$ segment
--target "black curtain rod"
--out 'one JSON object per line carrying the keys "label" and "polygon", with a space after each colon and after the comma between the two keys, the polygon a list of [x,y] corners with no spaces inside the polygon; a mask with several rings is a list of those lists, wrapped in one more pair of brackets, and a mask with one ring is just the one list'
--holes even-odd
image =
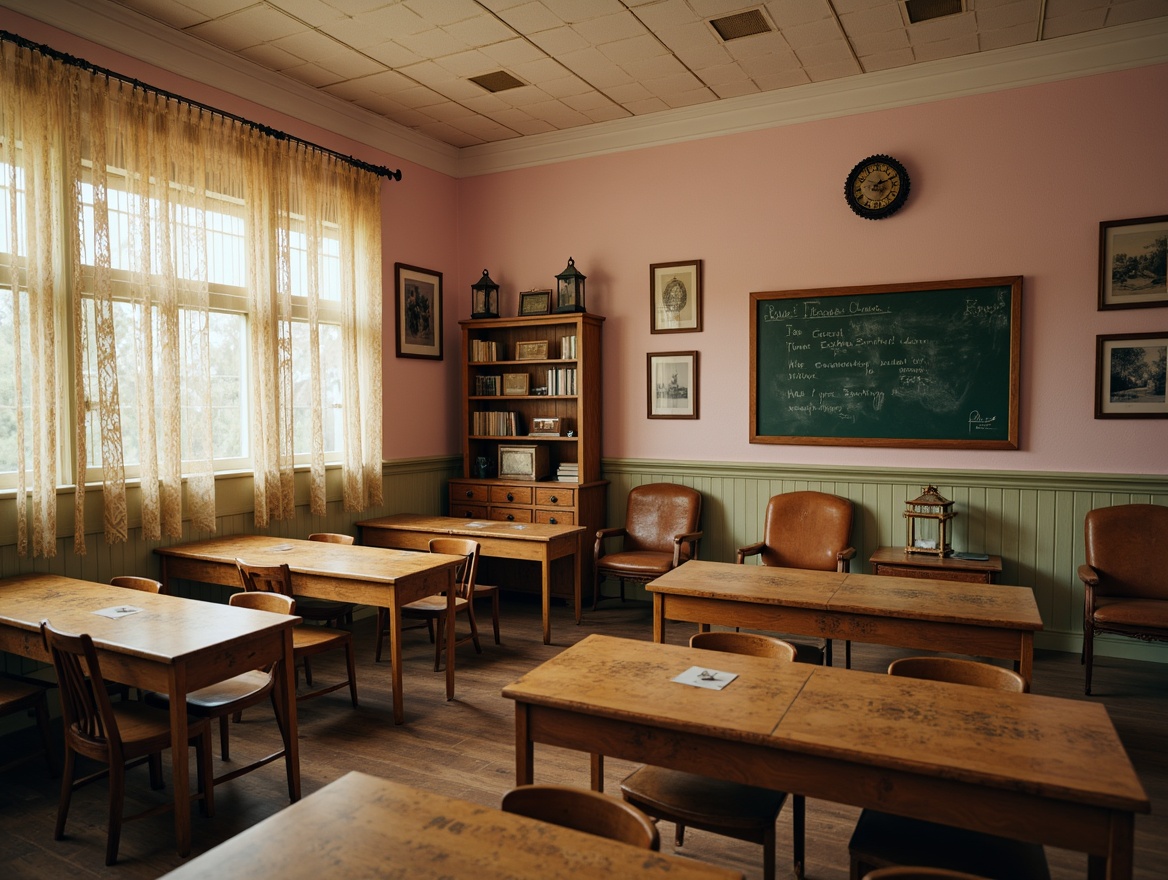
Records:
{"label": "black curtain rod", "polygon": [[135,88],[154,93],[165,98],[191,106],[240,123],[278,140],[284,140],[303,145],[315,151],[335,157],[362,170],[396,181],[401,181],[402,172],[371,164],[270,127],[191,99],[142,82],[59,51],[43,44],[39,44],[7,31],[0,30],[0,41],[6,41],[42,54],[59,61],[131,85]]}

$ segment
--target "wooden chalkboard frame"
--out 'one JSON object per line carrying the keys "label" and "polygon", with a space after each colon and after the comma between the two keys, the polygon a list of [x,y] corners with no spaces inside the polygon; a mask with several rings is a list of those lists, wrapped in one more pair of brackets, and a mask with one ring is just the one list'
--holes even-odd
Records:
{"label": "wooden chalkboard frame", "polygon": [[[1019,381],[1022,295],[1022,276],[1007,276],[946,281],[764,292],[751,292],[750,297],[750,443],[765,444],[981,449],[1019,449]],[[971,296],[992,294],[1000,300],[1005,296],[1009,315],[1009,345],[994,354],[995,398],[1008,401],[1004,415],[1008,423],[1004,432],[996,426],[997,436],[987,439],[974,434],[974,412],[969,415],[964,432],[953,430],[942,436],[868,436],[834,435],[828,431],[817,434],[765,432],[759,430],[760,418],[773,423],[781,405],[759,393],[760,381],[768,380],[768,387],[782,390],[782,375],[760,376],[760,346],[762,342],[759,318],[762,302],[783,301],[776,306],[798,315],[807,314],[813,302],[835,297],[857,298],[871,298],[860,311],[879,311],[882,304],[894,301],[889,295],[910,294],[925,297],[931,306],[945,296],[954,296],[956,303]]]}

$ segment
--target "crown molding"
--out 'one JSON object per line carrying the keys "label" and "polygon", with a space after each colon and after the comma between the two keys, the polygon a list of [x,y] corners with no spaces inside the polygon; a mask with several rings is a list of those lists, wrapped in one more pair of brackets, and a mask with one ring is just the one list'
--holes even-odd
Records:
{"label": "crown molding", "polygon": [[121,6],[93,0],[0,0],[1,6],[158,67],[240,97],[456,179],[588,157],[907,106],[1168,62],[1168,17],[907,67],[816,83],[587,126],[458,149],[419,134],[350,103],[311,88]]}

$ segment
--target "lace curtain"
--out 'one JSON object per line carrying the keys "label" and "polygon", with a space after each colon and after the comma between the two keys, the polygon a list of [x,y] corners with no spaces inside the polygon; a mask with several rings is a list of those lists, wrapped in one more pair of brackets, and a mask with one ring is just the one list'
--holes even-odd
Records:
{"label": "lace curtain", "polygon": [[[344,508],[355,511],[381,502],[381,280],[380,179],[341,160],[179,101],[5,43],[0,45],[0,159],[7,177],[8,208],[8,230],[23,230],[26,241],[0,255],[0,284],[12,290],[17,361],[16,389],[18,554],[28,555],[30,518],[32,555],[55,555],[58,427],[63,417],[62,384],[72,386],[76,553],[84,553],[85,471],[91,439],[100,446],[105,539],[124,542],[128,532],[124,418],[136,420],[143,538],[180,537],[184,517],[199,531],[215,530],[214,444],[210,326],[209,217],[230,210],[243,218],[250,358],[248,427],[254,472],[256,525],[293,516],[293,363],[304,376],[306,358],[311,406],[310,501],[313,515],[326,513],[320,349],[324,234],[339,238]],[[293,274],[297,279],[296,320],[307,325],[308,346],[293,346]],[[130,377],[137,406],[128,416],[118,391]],[[66,359],[59,354],[62,329],[71,351]],[[132,356],[118,340],[132,339]],[[63,381],[62,360],[72,363]]]}

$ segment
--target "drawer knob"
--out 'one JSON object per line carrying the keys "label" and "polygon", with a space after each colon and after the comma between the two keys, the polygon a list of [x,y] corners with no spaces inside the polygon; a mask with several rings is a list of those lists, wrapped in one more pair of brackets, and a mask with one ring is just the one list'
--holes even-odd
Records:
{"label": "drawer knob", "polygon": [[470,489],[466,490],[465,495],[468,499],[472,499],[474,496],[473,490]]}
{"label": "drawer knob", "polygon": [[508,522],[509,521],[514,521],[514,515],[512,514],[508,514],[506,518]]}
{"label": "drawer knob", "polygon": [[559,499],[558,500],[558,496],[553,495],[552,497],[551,495],[550,502],[553,504],[557,504]]}
{"label": "drawer knob", "polygon": [[512,502],[514,501],[514,497],[513,493],[509,492],[508,492],[506,497],[508,502]]}
{"label": "drawer knob", "polygon": [[558,524],[558,520],[554,516],[549,518],[549,523],[555,525],[553,524]]}

